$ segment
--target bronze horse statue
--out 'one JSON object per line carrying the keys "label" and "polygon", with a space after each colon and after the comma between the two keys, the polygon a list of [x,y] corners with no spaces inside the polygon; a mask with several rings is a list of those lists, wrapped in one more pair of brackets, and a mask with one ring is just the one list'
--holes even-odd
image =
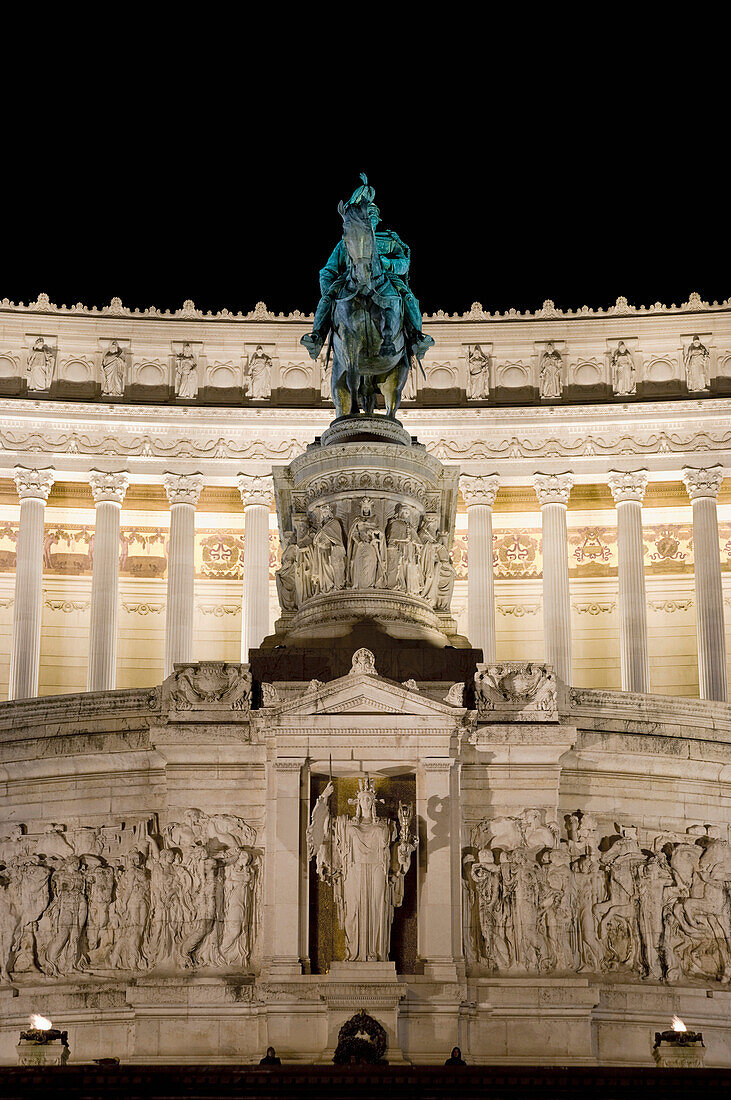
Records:
{"label": "bronze horse statue", "polygon": [[373,413],[378,391],[383,395],[387,417],[394,419],[410,367],[410,356],[404,332],[404,306],[402,298],[385,273],[377,247],[375,233],[369,214],[369,201],[364,197],[359,203],[339,204],[338,210],[343,220],[343,242],[347,252],[348,268],[339,285],[332,309],[331,352],[333,356],[332,393],[337,417]]}

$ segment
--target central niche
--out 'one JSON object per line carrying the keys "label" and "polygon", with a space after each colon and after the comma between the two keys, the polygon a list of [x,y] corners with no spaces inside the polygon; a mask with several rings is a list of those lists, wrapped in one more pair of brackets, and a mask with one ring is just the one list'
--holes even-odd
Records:
{"label": "central niche", "polygon": [[[397,835],[399,831],[399,807],[413,806],[415,812],[410,823],[411,836],[417,833],[415,776],[411,774],[392,777],[337,777],[333,779],[333,792],[329,799],[329,808],[332,821],[332,845],[336,849],[336,833],[335,818],[348,816],[355,823],[358,810],[358,796],[364,785],[371,782],[376,795],[377,820],[393,822]],[[337,915],[332,883],[319,878],[314,858],[310,864],[309,885],[309,953],[312,973],[327,973],[333,960],[346,960],[346,936]],[[394,962],[399,973],[415,973],[417,953],[417,884],[416,865],[419,855],[418,847],[411,855],[410,866],[396,890],[403,888],[403,900],[393,908],[389,957]],[[328,776],[312,775],[311,780],[310,816],[330,781]],[[398,834],[390,847],[397,861]],[[329,837],[325,842],[324,859],[329,862]],[[334,863],[337,863],[337,853],[333,852]]]}

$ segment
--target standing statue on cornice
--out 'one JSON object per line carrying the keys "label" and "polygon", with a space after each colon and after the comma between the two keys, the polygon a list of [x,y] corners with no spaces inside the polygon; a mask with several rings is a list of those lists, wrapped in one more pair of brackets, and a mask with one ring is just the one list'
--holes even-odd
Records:
{"label": "standing statue on cornice", "polygon": [[422,332],[422,320],[418,302],[409,286],[410,249],[393,230],[375,232],[380,219],[380,212],[374,201],[375,191],[362,173],[362,183],[347,202],[338,204],[343,221],[343,236],[320,273],[321,298],[316,311],[312,332],[301,338],[312,359],[317,359],[329,333],[333,358],[332,393],[337,417],[358,415],[361,409],[370,415],[375,407],[377,391],[383,395],[388,417],[395,417],[413,360],[420,362],[434,341]]}

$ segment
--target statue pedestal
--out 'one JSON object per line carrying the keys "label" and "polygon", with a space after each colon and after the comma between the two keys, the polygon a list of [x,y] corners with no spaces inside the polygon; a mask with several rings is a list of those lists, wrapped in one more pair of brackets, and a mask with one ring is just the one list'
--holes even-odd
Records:
{"label": "statue pedestal", "polygon": [[331,983],[344,982],[365,982],[381,984],[386,983],[394,984],[398,982],[395,962],[389,960],[384,962],[331,961],[328,977]]}
{"label": "statue pedestal", "polygon": [[328,1019],[327,1023],[328,1033],[327,1047],[320,1060],[325,1063],[331,1062],[337,1045],[339,1032],[344,1023],[361,1010],[376,1018],[386,1031],[388,1042],[385,1058],[391,1064],[406,1064],[398,1039],[398,1018],[399,1004],[406,995],[406,986],[398,981],[395,962],[335,962],[331,963],[327,981],[320,987],[320,995],[327,1007]]}
{"label": "statue pedestal", "polygon": [[365,442],[383,442],[392,443],[402,446],[411,446],[412,438],[399,422],[380,415],[361,415],[356,417],[343,417],[333,421],[320,438],[320,446],[325,447],[338,443]]}
{"label": "statue pedestal", "polygon": [[335,421],[312,446],[286,466],[272,468],[279,524],[285,550],[277,577],[284,612],[272,635],[263,641],[262,648],[304,648],[348,639],[364,623],[389,638],[433,648],[468,647],[467,640],[455,634],[456,624],[449,611],[455,571],[448,557],[453,538],[458,487],[458,471],[437,461],[396,422],[383,417],[357,417]]}

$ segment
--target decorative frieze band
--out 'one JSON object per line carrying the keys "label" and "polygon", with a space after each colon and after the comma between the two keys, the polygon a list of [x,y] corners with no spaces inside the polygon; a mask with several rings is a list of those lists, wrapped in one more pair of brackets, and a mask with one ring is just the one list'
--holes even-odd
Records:
{"label": "decorative frieze band", "polygon": [[684,467],[682,473],[682,480],[690,497],[691,501],[703,498],[717,498],[723,480],[724,472],[723,466],[719,464],[712,467],[700,468]]}
{"label": "decorative frieze band", "polygon": [[55,479],[55,472],[54,468],[38,469],[32,469],[16,466],[14,472],[14,478],[20,499],[40,499],[46,502]]}
{"label": "decorative frieze band", "polygon": [[92,469],[89,474],[89,479],[95,504],[103,502],[111,502],[121,505],[130,482],[129,472],[125,471],[111,473]]}
{"label": "decorative frieze band", "polygon": [[277,771],[284,772],[299,772],[303,764],[303,760],[299,758],[279,758],[274,761],[274,767]]}
{"label": "decorative frieze band", "polygon": [[534,485],[540,507],[554,503],[568,505],[570,493],[574,483],[574,474],[568,471],[561,474],[536,474],[534,478]]}
{"label": "decorative frieze band", "polygon": [[163,483],[170,505],[185,504],[196,506],[203,488],[203,475],[198,473],[188,475],[166,472],[163,476]]}
{"label": "decorative frieze band", "polygon": [[497,474],[476,476],[462,475],[459,480],[460,489],[468,508],[474,505],[486,505],[492,508],[499,486],[499,478]]}
{"label": "decorative frieze band", "polygon": [[425,772],[437,772],[446,773],[450,772],[455,760],[449,758],[437,758],[431,757],[420,760],[420,767]]}
{"label": "decorative frieze band", "polygon": [[628,472],[610,471],[607,480],[616,504],[627,501],[636,501],[642,503],[650,474],[645,468],[640,470]]}
{"label": "decorative frieze band", "polygon": [[254,505],[261,505],[271,509],[274,499],[272,478],[268,476],[248,475],[241,472],[237,477],[237,483],[244,508]]}

